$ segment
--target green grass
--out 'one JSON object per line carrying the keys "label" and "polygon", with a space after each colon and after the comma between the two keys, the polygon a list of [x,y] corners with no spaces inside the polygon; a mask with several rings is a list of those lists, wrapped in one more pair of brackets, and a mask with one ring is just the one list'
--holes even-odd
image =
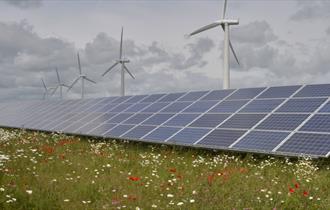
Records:
{"label": "green grass", "polygon": [[0,129],[0,209],[142,209],[275,209],[330,209],[330,177],[329,160],[288,159],[284,158],[209,151],[178,147],[109,140],[73,137],[63,135]]}

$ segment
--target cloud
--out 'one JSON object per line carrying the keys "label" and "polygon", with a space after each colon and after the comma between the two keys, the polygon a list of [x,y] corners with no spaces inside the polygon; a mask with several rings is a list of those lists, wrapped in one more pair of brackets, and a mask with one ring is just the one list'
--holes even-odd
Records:
{"label": "cloud", "polygon": [[13,6],[17,7],[21,9],[36,8],[41,6],[43,0],[4,0],[4,1]]}
{"label": "cloud", "polygon": [[325,18],[329,18],[330,16],[330,1],[326,0],[317,0],[309,1],[301,0],[297,0],[297,5],[299,9],[290,17],[291,20],[296,21],[310,20],[314,19]]}

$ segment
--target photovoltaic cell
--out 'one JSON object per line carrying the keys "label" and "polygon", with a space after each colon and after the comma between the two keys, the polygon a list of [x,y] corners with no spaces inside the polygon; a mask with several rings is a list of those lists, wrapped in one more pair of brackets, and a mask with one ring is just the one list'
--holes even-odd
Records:
{"label": "photovoltaic cell", "polygon": [[158,102],[171,102],[176,100],[185,94],[186,93],[171,93],[173,94],[169,94],[159,100]]}
{"label": "photovoltaic cell", "polygon": [[182,130],[174,136],[169,139],[168,142],[173,142],[181,144],[192,144],[201,138],[205,135],[210,131],[210,129],[196,128],[186,128]]}
{"label": "photovoltaic cell", "polygon": [[220,128],[233,128],[246,129],[250,129],[266,116],[266,114],[236,114],[221,125]]}
{"label": "photovoltaic cell", "polygon": [[128,113],[122,113],[120,114],[119,114],[115,116],[114,117],[107,121],[107,123],[120,123],[125,120],[132,116],[134,114]]}
{"label": "photovoltaic cell", "polygon": [[329,114],[325,115],[318,114],[316,115],[315,115],[304,124],[304,126],[299,130],[304,131],[323,132],[330,132],[330,116]]}
{"label": "photovoltaic cell", "polygon": [[110,110],[108,111],[111,112],[121,112],[131,106],[133,105],[130,103],[124,103],[122,104],[121,104],[117,106]]}
{"label": "photovoltaic cell", "polygon": [[197,101],[197,102],[193,104],[183,111],[183,112],[198,113],[205,112],[215,105],[215,104],[219,102],[217,101]]}
{"label": "photovoltaic cell", "polygon": [[157,101],[158,100],[164,96],[166,95],[164,94],[153,94],[155,95],[150,95],[143,99],[141,102],[144,103],[148,102],[148,103]]}
{"label": "photovoltaic cell", "polygon": [[198,141],[198,145],[205,145],[215,147],[227,147],[234,143],[234,142],[246,132],[245,130],[229,130],[221,129],[217,129],[215,130],[214,130],[206,136],[199,142]]}
{"label": "photovoltaic cell", "polygon": [[207,127],[211,128],[216,127],[222,122],[230,116],[229,114],[205,114],[191,124],[188,126],[193,127]]}
{"label": "photovoltaic cell", "polygon": [[139,124],[151,116],[153,115],[149,113],[150,114],[146,113],[139,113],[141,114],[136,114],[131,117],[122,123],[125,124]]}
{"label": "photovoltaic cell", "polygon": [[277,151],[282,152],[288,153],[303,154],[325,156],[329,153],[330,149],[330,135],[328,134],[320,134],[300,133],[296,133],[283,144]]}
{"label": "photovoltaic cell", "polygon": [[135,96],[134,96],[127,100],[125,103],[136,103],[140,101],[144,98],[146,98],[147,95],[137,95]]}
{"label": "photovoltaic cell", "polygon": [[255,100],[250,103],[241,110],[240,111],[240,112],[247,113],[267,113],[272,111],[281,104],[284,100],[285,99],[271,99],[267,100]]}
{"label": "photovoltaic cell", "polygon": [[164,102],[162,103],[154,103],[150,105],[150,106],[145,109],[142,110],[142,112],[148,112],[153,113],[157,112],[161,110],[165,107],[169,105],[169,103],[164,103]]}
{"label": "photovoltaic cell", "polygon": [[181,111],[188,106],[192,104],[192,102],[175,102],[171,104],[162,110],[161,112],[163,112],[176,113]]}
{"label": "photovoltaic cell", "polygon": [[294,97],[324,97],[322,96],[329,97],[330,95],[330,84],[321,84],[319,85],[307,85],[301,90],[296,94],[295,93]]}
{"label": "photovoltaic cell", "polygon": [[235,101],[224,101],[217,105],[208,112],[212,113],[233,113],[240,109],[243,106],[249,101],[247,100],[239,100]]}
{"label": "photovoltaic cell", "polygon": [[232,147],[234,148],[245,149],[261,151],[271,151],[289,135],[289,132],[280,132],[260,131],[252,131],[245,136],[237,143]]}
{"label": "photovoltaic cell", "polygon": [[310,115],[306,114],[273,114],[266,118],[259,126],[258,124],[257,129],[270,130],[286,130],[291,131],[289,130],[294,130]]}
{"label": "photovoltaic cell", "polygon": [[279,108],[276,112],[313,112],[322,104],[327,100],[324,98],[309,98],[307,99],[291,99],[289,100]]}
{"label": "photovoltaic cell", "polygon": [[261,94],[258,98],[287,98],[294,94],[301,86],[297,85],[298,86],[285,86],[275,87],[271,87]]}
{"label": "photovoltaic cell", "polygon": [[113,128],[109,131],[102,135],[105,135],[103,136],[115,137],[119,137],[123,134],[126,133],[126,132],[134,127],[134,125],[126,125],[122,124],[124,125],[119,125]]}
{"label": "photovoltaic cell", "polygon": [[226,97],[234,91],[235,90],[214,90],[216,91],[212,91],[202,98],[201,100],[220,100]]}
{"label": "photovoltaic cell", "polygon": [[251,99],[255,97],[262,92],[265,88],[247,88],[245,89],[240,89],[238,90],[234,93],[228,98],[229,100],[234,99]]}
{"label": "photovoltaic cell", "polygon": [[150,103],[138,103],[134,105],[125,110],[124,112],[133,112],[133,113],[141,111],[143,109],[144,109],[150,105]]}
{"label": "photovoltaic cell", "polygon": [[134,128],[127,133],[122,136],[123,137],[134,139],[137,139],[142,137],[157,127],[155,126],[138,126]]}
{"label": "photovoltaic cell", "polygon": [[182,128],[174,127],[158,127],[157,129],[153,131],[148,135],[145,137],[143,138],[147,140],[158,141],[164,141],[173,135],[181,129]]}
{"label": "photovoltaic cell", "polygon": [[163,123],[169,119],[173,116],[175,115],[173,114],[156,114],[154,115],[142,123],[142,124],[147,125],[159,125]]}
{"label": "photovoltaic cell", "polygon": [[118,124],[114,124],[107,123],[103,124],[102,124],[96,127],[88,132],[86,133],[100,136],[102,135],[108,131],[116,126]]}
{"label": "photovoltaic cell", "polygon": [[323,106],[321,110],[319,112],[325,113],[329,113],[330,111],[330,102],[329,102],[324,106]]}
{"label": "photovoltaic cell", "polygon": [[199,116],[201,116],[198,114],[179,114],[175,116],[164,124],[167,126],[181,126],[183,127],[189,124],[190,123]]}
{"label": "photovoltaic cell", "polygon": [[197,92],[191,92],[179,99],[178,101],[195,101],[199,99],[207,93],[209,92],[207,91],[199,91]]}
{"label": "photovoltaic cell", "polygon": [[130,98],[132,97],[130,96],[121,96],[123,97],[119,97],[111,102],[112,103],[121,103],[129,99]]}

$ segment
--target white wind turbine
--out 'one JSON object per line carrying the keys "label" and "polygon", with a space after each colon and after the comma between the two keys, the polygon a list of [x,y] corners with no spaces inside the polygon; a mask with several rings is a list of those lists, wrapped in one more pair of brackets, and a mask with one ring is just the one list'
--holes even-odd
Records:
{"label": "white wind turbine", "polygon": [[122,27],[121,35],[120,48],[119,59],[107,70],[101,75],[104,76],[109,72],[116,66],[119,64],[121,64],[121,96],[124,96],[125,94],[125,70],[134,80],[135,78],[131,72],[128,69],[125,64],[130,62],[129,60],[123,57],[123,29]]}
{"label": "white wind turbine", "polygon": [[80,60],[79,53],[77,53],[78,62],[79,74],[78,76],[69,87],[68,90],[69,92],[75,84],[80,80],[81,80],[81,98],[84,99],[85,88],[84,86],[85,80],[90,82],[96,84],[96,82],[87,77],[84,73],[83,75],[82,72]]}
{"label": "white wind turbine", "polygon": [[53,92],[52,93],[53,96],[58,89],[59,87],[60,95],[60,99],[64,98],[63,97],[63,87],[69,88],[69,86],[64,84],[63,82],[62,84],[60,77],[57,67],[56,68],[55,70],[56,72],[58,83],[56,87],[55,87]]}
{"label": "white wind turbine", "polygon": [[43,100],[47,99],[47,98],[49,95],[49,91],[50,91],[55,88],[52,87],[48,88],[47,87],[42,77],[41,79],[44,89]]}
{"label": "white wind turbine", "polygon": [[223,89],[229,89],[230,87],[230,81],[229,60],[229,47],[230,47],[233,54],[238,64],[239,64],[239,61],[237,57],[229,37],[229,26],[232,25],[237,25],[239,24],[239,20],[229,19],[225,19],[226,10],[227,4],[227,0],[225,0],[224,3],[223,11],[222,15],[222,19],[216,21],[199,29],[195,31],[188,35],[190,36],[194,35],[209,29],[219,26],[221,26],[224,32],[224,44],[223,63],[224,67],[223,78]]}

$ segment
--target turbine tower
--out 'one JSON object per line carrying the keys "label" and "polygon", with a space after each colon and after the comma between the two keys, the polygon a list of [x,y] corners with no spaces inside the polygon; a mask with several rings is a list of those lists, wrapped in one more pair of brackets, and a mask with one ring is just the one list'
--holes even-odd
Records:
{"label": "turbine tower", "polygon": [[96,82],[87,77],[84,73],[83,75],[82,72],[80,60],[79,53],[77,53],[78,62],[79,74],[78,76],[69,87],[68,90],[69,92],[75,84],[80,80],[81,80],[81,99],[84,99],[84,94],[85,88],[84,86],[85,80],[90,82],[96,84]]}
{"label": "turbine tower", "polygon": [[55,86],[54,90],[51,95],[54,95],[58,89],[59,87],[60,93],[60,99],[63,99],[63,87],[69,88],[69,86],[64,84],[63,82],[62,84],[60,77],[57,67],[56,67],[55,71],[56,71],[58,83],[56,87]]}
{"label": "turbine tower", "polygon": [[130,62],[129,60],[123,57],[123,26],[122,28],[121,35],[120,48],[119,59],[107,70],[101,75],[104,76],[109,72],[116,66],[119,64],[121,64],[121,96],[124,96],[125,94],[125,70],[134,80],[135,78],[131,72],[128,69],[125,64]]}
{"label": "turbine tower", "polygon": [[224,3],[223,11],[222,15],[222,19],[216,21],[197,30],[188,35],[191,36],[212,28],[219,26],[221,26],[224,32],[224,43],[223,64],[224,66],[223,71],[223,89],[229,89],[230,87],[230,78],[229,63],[230,65],[229,58],[230,60],[229,53],[229,46],[235,58],[237,63],[239,64],[239,61],[232,45],[231,40],[230,42],[229,27],[232,25],[237,25],[239,24],[239,20],[230,19],[226,19],[225,15],[226,15],[227,0],[225,0]]}
{"label": "turbine tower", "polygon": [[42,77],[41,79],[44,89],[43,100],[46,100],[49,95],[49,91],[55,88],[52,88],[54,87],[48,88],[47,87]]}

